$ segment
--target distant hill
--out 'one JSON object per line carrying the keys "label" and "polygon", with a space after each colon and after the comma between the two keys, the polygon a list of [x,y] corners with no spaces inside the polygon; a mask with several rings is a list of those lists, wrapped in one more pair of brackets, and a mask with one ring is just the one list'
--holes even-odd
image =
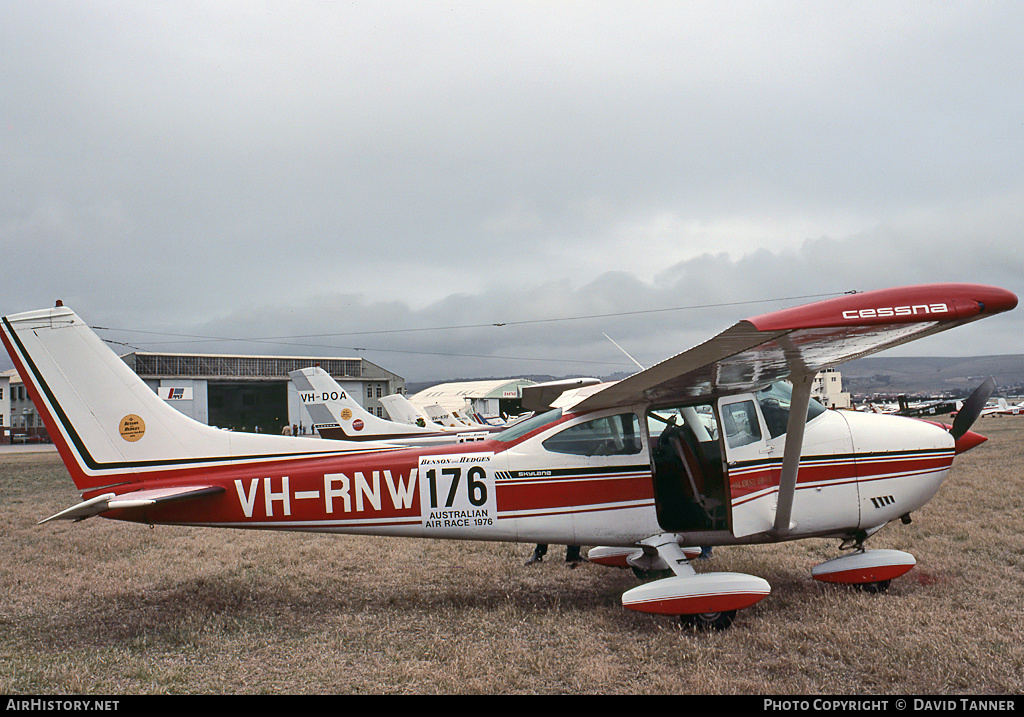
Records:
{"label": "distant hill", "polygon": [[962,358],[938,357],[870,357],[849,362],[837,367],[842,374],[844,390],[855,395],[888,394],[926,395],[933,396],[947,395],[961,397],[968,395],[990,375],[996,380],[998,395],[1024,395],[1024,355],[1000,355]]}

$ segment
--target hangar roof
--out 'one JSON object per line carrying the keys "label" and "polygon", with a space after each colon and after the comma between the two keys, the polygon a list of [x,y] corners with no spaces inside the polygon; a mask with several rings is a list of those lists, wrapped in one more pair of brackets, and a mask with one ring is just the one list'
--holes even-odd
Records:
{"label": "hangar roof", "polygon": [[353,378],[377,380],[402,380],[399,376],[362,358],[346,358],[252,355],[167,353],[155,353],[138,351],[120,357],[140,376],[223,378],[238,379],[287,379],[290,371],[318,365],[336,378]]}

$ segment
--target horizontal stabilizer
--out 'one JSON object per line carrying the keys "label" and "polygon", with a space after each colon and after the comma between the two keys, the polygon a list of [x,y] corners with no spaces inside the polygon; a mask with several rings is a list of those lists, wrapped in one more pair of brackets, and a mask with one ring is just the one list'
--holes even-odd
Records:
{"label": "horizontal stabilizer", "polygon": [[122,494],[108,493],[89,499],[39,522],[41,524],[56,520],[70,520],[79,521],[112,510],[150,507],[157,504],[183,500],[190,500],[212,496],[224,492],[224,487],[203,485],[205,486],[185,486],[140,490]]}

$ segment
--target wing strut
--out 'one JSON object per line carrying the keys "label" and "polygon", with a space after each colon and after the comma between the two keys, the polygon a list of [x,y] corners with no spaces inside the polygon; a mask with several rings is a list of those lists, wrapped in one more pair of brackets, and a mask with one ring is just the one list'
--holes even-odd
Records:
{"label": "wing strut", "polygon": [[794,373],[789,378],[793,387],[781,473],[773,533],[777,535],[787,534],[792,528],[790,522],[805,429],[814,373]]}

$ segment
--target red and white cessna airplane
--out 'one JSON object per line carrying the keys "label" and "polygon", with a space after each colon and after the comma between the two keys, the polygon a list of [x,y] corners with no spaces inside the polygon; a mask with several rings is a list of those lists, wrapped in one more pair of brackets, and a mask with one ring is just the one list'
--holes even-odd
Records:
{"label": "red and white cessna airplane", "polygon": [[836,538],[847,553],[812,569],[819,580],[883,587],[916,564],[912,555],[895,550],[864,550],[864,541],[892,520],[906,520],[935,494],[957,454],[985,439],[967,430],[993,389],[988,381],[949,427],[910,418],[826,410],[809,398],[813,377],[820,369],[1015,308],[1018,297],[1000,288],[960,284],[937,284],[861,293],[758,316],[740,322],[710,340],[617,383],[540,391],[536,416],[478,443],[417,446],[226,432],[197,423],[165,404],[71,309],[61,306],[2,318],[2,338],[84,501],[45,520],[103,517],[144,523],[601,546],[588,551],[591,562],[670,574],[623,593],[622,605],[643,612],[677,616],[697,625],[721,627],[771,592],[765,579],[738,573],[696,573],[690,562],[698,546],[768,543],[823,536]]}

